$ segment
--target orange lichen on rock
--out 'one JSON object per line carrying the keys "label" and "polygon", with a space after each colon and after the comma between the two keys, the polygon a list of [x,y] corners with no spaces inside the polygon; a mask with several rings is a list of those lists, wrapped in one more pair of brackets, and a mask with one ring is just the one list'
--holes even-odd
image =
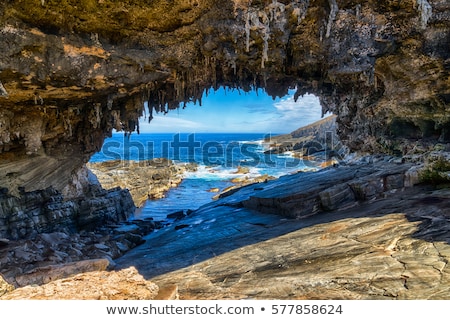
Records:
{"label": "orange lichen on rock", "polygon": [[89,46],[77,47],[69,44],[65,44],[63,45],[65,54],[69,56],[73,57],[81,55],[85,55],[96,56],[100,58],[105,59],[109,56],[109,53],[103,49],[99,47],[93,46],[87,47]]}

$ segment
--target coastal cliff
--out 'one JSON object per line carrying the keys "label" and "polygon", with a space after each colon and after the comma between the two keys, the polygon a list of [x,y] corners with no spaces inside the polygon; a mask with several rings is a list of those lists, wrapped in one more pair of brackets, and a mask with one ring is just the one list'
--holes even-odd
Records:
{"label": "coastal cliff", "polygon": [[[324,114],[330,112],[336,116],[336,128],[340,141],[349,151],[357,153],[380,153],[404,157],[399,161],[425,162],[423,155],[435,151],[449,151],[450,135],[450,4],[445,0],[366,1],[354,0],[232,0],[188,0],[122,1],[100,0],[30,1],[20,0],[0,2],[0,138],[0,238],[27,239],[38,234],[63,230],[77,232],[110,221],[116,223],[126,220],[135,208],[129,191],[122,189],[105,190],[92,180],[86,165],[92,155],[100,149],[104,140],[115,130],[130,134],[139,133],[139,118],[144,117],[150,122],[155,112],[166,113],[193,101],[199,102],[206,91],[224,87],[236,88],[246,91],[262,88],[272,97],[282,97],[291,89],[296,88],[296,98],[309,92],[319,97]],[[251,197],[245,204],[253,208],[261,205]],[[144,113],[144,102],[148,102],[149,114]],[[447,202],[445,196],[437,200]],[[346,187],[344,193],[352,195]]]}
{"label": "coastal cliff", "polygon": [[148,101],[151,112],[167,112],[189,101],[199,101],[204,91],[226,86],[249,90],[262,88],[272,96],[284,96],[289,88],[297,88],[297,97],[308,92],[320,97],[324,113],[328,110],[337,116],[338,134],[345,145],[356,151],[405,153],[415,145],[450,141],[448,109],[450,91],[449,72],[450,5],[444,0],[370,1],[305,0],[281,1],[221,1],[217,0],[116,2],[87,0],[86,1],[7,1],[0,4],[0,30],[4,45],[0,51],[1,110],[0,115],[0,183],[10,194],[17,195],[19,187],[28,192],[53,187],[69,198],[80,195],[83,188],[78,179],[79,171],[114,128],[126,132],[139,131],[138,118],[143,115],[143,102]]}

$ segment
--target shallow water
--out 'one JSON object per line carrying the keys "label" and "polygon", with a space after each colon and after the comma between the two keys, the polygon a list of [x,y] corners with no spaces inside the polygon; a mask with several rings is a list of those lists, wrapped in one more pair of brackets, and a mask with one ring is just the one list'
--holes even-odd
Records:
{"label": "shallow water", "polygon": [[[209,189],[216,188],[222,190],[234,184],[230,181],[235,178],[244,178],[251,179],[265,174],[275,177],[281,176],[307,168],[309,164],[294,158],[290,154],[270,155],[263,154],[269,145],[263,141],[267,134],[218,134],[143,134],[126,137],[122,134],[115,134],[110,138],[106,140],[101,151],[92,157],[91,162],[98,162],[117,159],[130,160],[146,160],[154,158],[168,158],[180,163],[195,162],[199,165],[197,171],[186,173],[182,182],[179,186],[168,191],[163,199],[148,200],[142,208],[137,209],[134,218],[152,218],[159,221],[166,220],[167,214],[187,209],[194,210],[207,203],[213,201],[213,197],[218,192],[210,192]],[[249,172],[242,173],[237,170],[241,167],[246,167]]]}

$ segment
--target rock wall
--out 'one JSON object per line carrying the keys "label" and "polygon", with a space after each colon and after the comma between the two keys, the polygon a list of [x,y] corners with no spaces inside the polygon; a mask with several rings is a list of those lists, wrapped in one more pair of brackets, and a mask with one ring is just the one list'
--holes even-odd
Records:
{"label": "rock wall", "polygon": [[16,197],[4,192],[0,194],[0,238],[18,239],[29,238],[41,233],[47,233],[57,231],[64,231],[68,233],[74,233],[84,229],[91,230],[105,223],[117,223],[125,220],[135,211],[135,206],[128,190],[117,188],[106,190],[97,185],[90,185],[84,196],[68,200],[58,191],[52,187],[31,192],[25,192]]}
{"label": "rock wall", "polygon": [[[0,52],[0,185],[9,195],[21,198],[26,193],[53,188],[68,200],[79,197],[88,185],[80,181],[80,170],[114,128],[126,132],[139,131],[138,118],[143,115],[143,101],[149,101],[150,114],[144,115],[151,121],[154,112],[168,112],[189,101],[199,101],[205,90],[226,86],[246,90],[263,88],[272,96],[284,96],[290,88],[297,87],[297,97],[307,92],[319,95],[324,112],[329,111],[337,115],[338,133],[342,142],[355,151],[407,153],[417,144],[450,143],[449,103],[450,99],[449,55],[450,33],[450,4],[445,0],[366,1],[354,0],[285,0],[281,1],[167,0],[120,2],[106,0],[24,1],[3,1],[0,5],[0,32],[2,44]],[[10,216],[14,212],[8,210],[4,215]]]}

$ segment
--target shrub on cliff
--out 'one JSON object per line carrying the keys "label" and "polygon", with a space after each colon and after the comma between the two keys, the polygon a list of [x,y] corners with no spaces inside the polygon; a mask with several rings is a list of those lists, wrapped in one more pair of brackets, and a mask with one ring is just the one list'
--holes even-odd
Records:
{"label": "shrub on cliff", "polygon": [[435,186],[440,185],[446,184],[450,184],[450,160],[447,159],[442,155],[438,157],[433,161],[429,162],[429,163],[420,175],[420,181],[423,183],[431,184]]}

